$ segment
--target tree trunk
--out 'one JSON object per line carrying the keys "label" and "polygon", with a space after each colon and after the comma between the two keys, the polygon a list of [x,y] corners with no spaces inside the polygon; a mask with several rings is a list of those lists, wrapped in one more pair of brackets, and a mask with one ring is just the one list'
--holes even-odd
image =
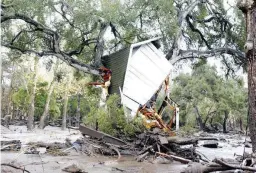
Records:
{"label": "tree trunk", "polygon": [[68,126],[72,126],[71,119],[72,119],[71,114],[72,106],[70,104],[69,109],[68,122]]}
{"label": "tree trunk", "polygon": [[223,126],[223,133],[227,133],[227,123],[228,115],[228,111],[224,111],[224,115]]}
{"label": "tree trunk", "polygon": [[62,125],[62,130],[65,130],[66,128],[67,114],[68,100],[68,92],[70,81],[69,77],[68,80],[66,84],[64,96],[64,105],[63,110]]}
{"label": "tree trunk", "polygon": [[28,115],[27,129],[30,131],[33,129],[34,118],[35,106],[35,96],[36,92],[37,76],[37,71],[38,61],[39,61],[38,57],[35,57],[34,60],[34,71],[32,81],[33,79],[33,85],[30,95],[30,103]]}
{"label": "tree trunk", "polygon": [[239,120],[240,130],[243,131],[243,121],[241,116]]}
{"label": "tree trunk", "polygon": [[79,127],[80,121],[80,100],[81,94],[78,94],[77,97],[77,104],[76,117],[76,127]]}
{"label": "tree trunk", "polygon": [[51,99],[52,93],[54,89],[55,85],[55,80],[53,80],[50,85],[49,91],[48,92],[45,106],[44,111],[40,119],[40,123],[39,128],[42,129],[44,128],[45,124],[46,117],[48,116],[49,110],[49,104]]}
{"label": "tree trunk", "polygon": [[245,15],[246,25],[247,39],[245,45],[245,52],[247,61],[248,71],[248,94],[249,112],[248,119],[249,125],[248,123],[252,145],[252,151],[256,153],[256,28],[256,0],[240,0],[237,5],[242,11]]}
{"label": "tree trunk", "polygon": [[199,126],[200,130],[204,130],[204,126],[202,120],[202,119],[197,106],[194,106],[195,113],[197,117],[196,118],[197,122]]}

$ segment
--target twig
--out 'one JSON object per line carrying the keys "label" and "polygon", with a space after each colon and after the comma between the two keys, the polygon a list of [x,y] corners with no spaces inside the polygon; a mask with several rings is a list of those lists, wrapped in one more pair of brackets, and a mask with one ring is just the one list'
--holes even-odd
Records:
{"label": "twig", "polygon": [[30,173],[30,171],[26,170],[25,167],[23,168],[17,166],[9,163],[1,163],[1,166],[7,166],[17,169],[22,170],[24,172]]}

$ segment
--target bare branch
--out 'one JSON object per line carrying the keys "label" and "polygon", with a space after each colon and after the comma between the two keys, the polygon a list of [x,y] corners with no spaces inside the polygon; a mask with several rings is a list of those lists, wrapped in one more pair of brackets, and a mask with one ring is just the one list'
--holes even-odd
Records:
{"label": "bare branch", "polygon": [[92,39],[90,39],[86,40],[83,38],[81,43],[76,49],[71,51],[66,54],[70,56],[77,55],[79,55],[83,50],[85,46],[88,46],[93,43],[97,43],[97,39],[96,38]]}
{"label": "bare branch", "polygon": [[172,65],[173,64],[178,63],[176,62],[186,59],[190,59],[199,58],[206,57],[204,58],[212,57],[217,55],[226,54],[233,56],[240,60],[241,63],[245,63],[246,62],[245,55],[244,53],[238,50],[237,50],[230,48],[215,48],[217,49],[205,50],[207,51],[189,50],[180,50],[179,53],[179,57],[178,55],[175,59],[171,60]]}
{"label": "bare branch", "polygon": [[208,49],[211,49],[211,47],[208,43],[199,29],[195,28],[193,24],[191,23],[190,18],[191,18],[189,14],[186,18],[186,20],[188,24],[188,25],[193,32],[197,32],[200,36],[203,41],[206,45]]}

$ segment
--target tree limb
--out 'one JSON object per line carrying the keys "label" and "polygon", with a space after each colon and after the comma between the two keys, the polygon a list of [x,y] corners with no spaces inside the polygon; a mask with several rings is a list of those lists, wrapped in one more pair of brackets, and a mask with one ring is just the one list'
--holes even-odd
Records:
{"label": "tree limb", "polygon": [[186,16],[186,20],[188,24],[188,25],[192,31],[198,33],[203,41],[206,45],[208,49],[211,49],[211,47],[208,43],[206,39],[204,37],[200,30],[195,27],[194,26],[190,20],[191,19],[190,15],[188,15]]}
{"label": "tree limb", "polygon": [[224,54],[228,54],[233,56],[240,60],[241,63],[245,63],[246,62],[245,55],[244,53],[238,50],[237,50],[230,48],[215,48],[217,49],[205,50],[207,51],[189,50],[181,50],[179,51],[179,55],[174,59],[171,60],[171,63],[174,64],[182,60],[187,59],[202,58],[202,57],[206,58],[211,57],[218,55]]}
{"label": "tree limb", "polygon": [[[77,55],[81,53],[85,45],[88,45],[96,42],[95,39],[91,39],[85,40],[83,37],[82,43],[74,50],[67,53],[61,50],[60,45],[61,38],[60,37],[58,33],[40,23],[29,17],[21,14],[16,13],[12,15],[6,15],[2,16],[1,21],[1,23],[14,19],[20,19],[34,27],[34,30],[28,31],[29,32],[36,31],[40,31],[53,38],[48,40],[51,41],[52,45],[51,50],[44,50],[40,52],[32,49],[25,49],[17,46],[13,44],[23,32],[27,32],[25,30],[20,32],[14,37],[10,43],[3,44],[3,46],[7,47],[8,48],[20,51],[22,53],[32,53],[37,55],[41,57],[44,56],[55,56],[60,59],[67,63],[71,66],[86,73],[94,74],[95,75],[99,75],[99,74],[98,70],[91,66],[83,63],[77,60],[72,57],[73,55]],[[102,53],[98,55],[98,61],[96,62],[100,62],[104,47],[100,49]],[[103,39],[102,37],[99,38]]]}

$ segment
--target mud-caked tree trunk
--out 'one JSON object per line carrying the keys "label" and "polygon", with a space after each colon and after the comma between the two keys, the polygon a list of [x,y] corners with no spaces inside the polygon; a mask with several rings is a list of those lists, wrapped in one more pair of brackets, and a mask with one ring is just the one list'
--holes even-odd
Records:
{"label": "mud-caked tree trunk", "polygon": [[256,0],[239,0],[237,4],[237,5],[240,9],[244,13],[246,22],[246,27],[247,39],[245,45],[245,51],[248,69],[248,93],[249,113],[248,118],[249,122],[248,127],[249,125],[250,136],[252,143],[252,151],[256,153]]}
{"label": "mud-caked tree trunk", "polygon": [[50,88],[49,88],[46,101],[44,111],[40,119],[40,121],[39,128],[42,129],[43,129],[45,125],[45,121],[48,115],[49,111],[49,105],[51,98],[55,85],[55,80],[53,80],[50,85]]}
{"label": "mud-caked tree trunk", "polygon": [[39,61],[38,57],[35,57],[34,60],[34,71],[32,81],[33,79],[33,84],[32,89],[30,95],[29,103],[30,107],[29,105],[28,117],[27,128],[29,131],[33,129],[34,120],[35,104],[36,87],[37,81],[37,71],[38,61]]}

